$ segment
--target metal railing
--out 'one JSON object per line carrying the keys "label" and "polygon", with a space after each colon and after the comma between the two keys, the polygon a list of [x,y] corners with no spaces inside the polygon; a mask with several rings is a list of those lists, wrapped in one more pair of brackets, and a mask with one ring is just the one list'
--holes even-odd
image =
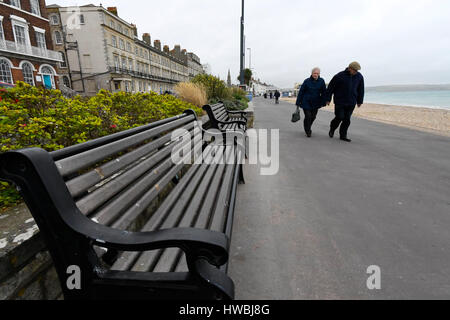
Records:
{"label": "metal railing", "polygon": [[180,82],[179,80],[175,80],[175,79],[158,76],[147,73],[145,73],[124,68],[115,67],[110,65],[109,70],[112,74],[113,73],[132,76],[149,80],[163,81],[164,82],[176,83]]}
{"label": "metal railing", "polygon": [[20,44],[12,41],[6,40],[0,40],[0,51],[6,51],[14,53],[42,58],[52,60],[59,62],[63,61],[60,53],[55,51],[42,48],[25,45]]}

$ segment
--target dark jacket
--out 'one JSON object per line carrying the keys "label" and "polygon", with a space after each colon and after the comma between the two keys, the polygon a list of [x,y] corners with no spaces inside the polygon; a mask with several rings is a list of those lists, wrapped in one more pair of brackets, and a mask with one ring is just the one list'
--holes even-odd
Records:
{"label": "dark jacket", "polygon": [[280,92],[276,91],[274,95],[277,99],[278,98],[281,96]]}
{"label": "dark jacket", "polygon": [[353,77],[347,69],[341,72],[334,76],[330,83],[329,83],[326,95],[326,100],[330,103],[334,93],[334,104],[344,106],[354,106],[357,104],[363,104],[364,98],[364,78],[359,72],[355,75]]}
{"label": "dark jacket", "polygon": [[301,107],[302,109],[307,110],[317,109],[323,107],[325,104],[325,100],[326,88],[325,81],[319,77],[317,81],[311,76],[310,78],[306,79],[302,85],[297,97],[296,105]]}

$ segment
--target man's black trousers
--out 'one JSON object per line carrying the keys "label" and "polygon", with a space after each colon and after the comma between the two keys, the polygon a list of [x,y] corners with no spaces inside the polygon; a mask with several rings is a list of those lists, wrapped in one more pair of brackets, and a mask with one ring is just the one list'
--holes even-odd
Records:
{"label": "man's black trousers", "polygon": [[318,109],[313,109],[307,110],[303,109],[305,116],[304,121],[304,125],[305,133],[310,134],[312,133],[311,128],[316,118],[318,111]]}
{"label": "man's black trousers", "polygon": [[347,138],[347,133],[349,126],[350,128],[351,121],[351,117],[354,111],[355,107],[355,106],[336,105],[335,108],[335,117],[332,121],[330,125],[332,131],[335,131],[340,125],[340,137],[343,138]]}

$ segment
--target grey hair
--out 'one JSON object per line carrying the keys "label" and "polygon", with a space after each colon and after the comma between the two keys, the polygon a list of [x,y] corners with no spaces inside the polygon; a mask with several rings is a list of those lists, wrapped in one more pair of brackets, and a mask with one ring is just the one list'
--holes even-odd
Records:
{"label": "grey hair", "polygon": [[319,67],[316,67],[312,69],[311,74],[313,74],[316,70],[319,71],[320,74],[321,70]]}

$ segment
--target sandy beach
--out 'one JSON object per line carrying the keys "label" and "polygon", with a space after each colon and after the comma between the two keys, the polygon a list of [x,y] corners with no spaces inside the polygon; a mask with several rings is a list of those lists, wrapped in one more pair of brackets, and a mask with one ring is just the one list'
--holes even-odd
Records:
{"label": "sandy beach", "polygon": [[[354,116],[370,120],[386,123],[418,130],[436,134],[450,137],[450,110],[412,107],[387,105],[366,103],[361,106],[361,108],[355,108]],[[281,98],[281,100],[295,104],[296,98]],[[332,105],[322,109],[330,112],[334,112],[334,106]]]}

